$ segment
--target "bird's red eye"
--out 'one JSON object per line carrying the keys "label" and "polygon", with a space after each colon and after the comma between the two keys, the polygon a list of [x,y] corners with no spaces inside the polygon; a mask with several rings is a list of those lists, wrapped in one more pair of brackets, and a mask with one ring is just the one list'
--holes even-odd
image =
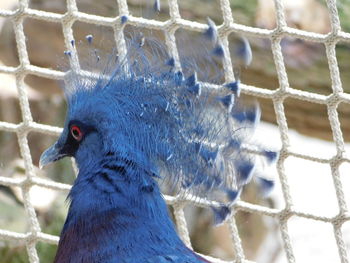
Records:
{"label": "bird's red eye", "polygon": [[83,135],[79,127],[75,125],[73,125],[70,130],[71,132],[71,134],[75,140],[80,141],[82,139]]}

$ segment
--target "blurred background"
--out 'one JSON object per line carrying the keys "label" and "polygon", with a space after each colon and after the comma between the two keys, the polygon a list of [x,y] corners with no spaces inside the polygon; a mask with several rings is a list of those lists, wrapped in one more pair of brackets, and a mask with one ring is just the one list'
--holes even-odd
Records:
{"label": "blurred background", "polygon": [[[339,211],[329,165],[289,157],[285,165],[294,204],[297,210],[330,217],[336,215]],[[283,103],[289,127],[289,134],[293,151],[325,158],[331,158],[336,152],[326,106],[289,98]],[[281,43],[290,86],[296,89],[324,95],[332,93],[330,74],[324,45],[287,37]],[[237,222],[247,259],[261,263],[278,263],[287,262],[277,220],[266,216],[238,211]],[[340,262],[334,237],[332,225],[301,218],[292,218],[287,222],[297,262]],[[60,70],[66,63],[63,53],[65,49],[61,24],[26,18],[24,28],[29,59],[32,65]],[[235,258],[228,226],[212,227],[210,210],[188,207],[186,213],[193,246],[196,251],[229,260]],[[35,122],[62,127],[66,108],[59,82],[27,74],[25,81],[32,114]],[[316,33],[326,33],[330,31],[330,22],[325,0],[283,0],[288,26]],[[273,90],[279,87],[269,39],[249,38],[253,53],[253,61],[249,67],[241,69],[242,83]],[[43,232],[59,236],[67,211],[66,198],[67,192],[60,192],[32,186],[31,195]],[[275,28],[275,13],[273,0],[230,0],[235,23],[269,29]],[[27,229],[26,215],[23,205],[20,189],[0,186],[0,229],[24,233]],[[0,131],[0,175],[15,178],[25,176],[24,165],[20,155],[16,134]],[[14,75],[0,73],[0,121],[18,123],[22,121]],[[205,23],[208,16],[219,25],[223,22],[219,1],[207,0],[178,0],[181,16],[185,19]],[[271,149],[277,150],[282,146],[271,99],[259,99],[263,121],[255,136],[257,141]],[[11,20],[0,17],[0,65],[17,67],[19,63],[13,27]],[[112,30],[106,27],[77,22],[73,26],[74,36],[77,42],[90,34],[108,50],[113,46]],[[271,168],[270,174],[276,181],[276,187],[270,197],[262,199],[253,185],[246,188],[242,200],[272,208],[283,208],[284,204],[276,170]],[[164,21],[170,18],[167,0],[161,1],[161,10],[158,14],[151,11],[153,2],[146,0],[128,0],[130,14]],[[96,15],[114,17],[119,13],[115,0],[76,0],[79,11]],[[59,182],[71,184],[75,179],[70,160],[63,160],[48,167],[43,171],[37,170],[37,175]],[[0,240],[0,263],[28,262],[25,245]],[[336,48],[339,69],[344,91],[350,94],[350,44],[339,43]],[[34,165],[38,165],[39,156],[56,138],[31,132],[28,139]],[[30,8],[64,14],[66,10],[66,0],[30,0]],[[345,142],[350,142],[350,105],[341,103],[338,108],[339,117]],[[338,0],[337,4],[343,31],[350,32],[350,0]],[[39,243],[37,247],[41,262],[52,262],[57,246]],[[350,164],[344,163],[341,167],[341,176],[348,204],[350,206]],[[0,9],[15,10],[18,4],[17,0],[1,0]],[[342,229],[348,251],[350,251],[350,222],[346,222]],[[233,34],[229,36],[231,52],[235,49],[239,36]],[[163,32],[148,32],[153,35],[163,39]],[[350,151],[350,144],[346,143],[346,150]]]}

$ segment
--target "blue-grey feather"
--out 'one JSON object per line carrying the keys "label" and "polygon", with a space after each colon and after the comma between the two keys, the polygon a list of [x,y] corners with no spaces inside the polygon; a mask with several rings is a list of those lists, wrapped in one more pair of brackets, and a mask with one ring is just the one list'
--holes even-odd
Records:
{"label": "blue-grey feather", "polygon": [[237,197],[238,198],[240,194],[240,190],[231,190],[229,189],[226,191],[227,195],[227,196],[230,202],[232,202],[236,201]]}
{"label": "blue-grey feather", "polygon": [[217,43],[212,52],[215,56],[220,57],[224,57],[224,51],[223,47],[221,43]]}
{"label": "blue-grey feather", "polygon": [[195,71],[194,73],[189,76],[186,80],[186,85],[190,87],[191,87],[197,84],[198,79],[197,74]]}
{"label": "blue-grey feather", "polygon": [[273,180],[266,178],[265,178],[261,176],[256,176],[256,180],[257,180],[261,195],[264,196],[268,196],[274,187],[275,186],[275,182]]}
{"label": "blue-grey feather", "polygon": [[255,106],[251,107],[249,107],[245,109],[236,111],[232,111],[231,115],[234,119],[240,123],[247,122],[251,122],[249,123],[256,124],[260,119],[260,111],[259,107]]}
{"label": "blue-grey feather", "polygon": [[70,58],[71,58],[72,54],[72,52],[70,51],[64,51],[64,54]]}
{"label": "blue-grey feather", "polygon": [[233,81],[235,82],[226,83],[225,86],[226,87],[234,93],[234,96],[235,94],[238,98],[240,94],[240,90],[239,81]]}
{"label": "blue-grey feather", "polygon": [[227,206],[223,206],[225,205],[218,207],[212,207],[212,209],[214,213],[214,224],[217,225],[218,225],[224,222],[229,214],[231,213],[231,209]]}
{"label": "blue-grey feather", "polygon": [[196,96],[200,96],[201,94],[201,85],[198,83],[194,84],[196,85],[191,86],[187,89],[190,93],[196,95]]}
{"label": "blue-grey feather", "polygon": [[128,20],[128,16],[124,15],[122,15],[121,18],[121,24],[124,25]]}
{"label": "blue-grey feather", "polygon": [[161,9],[160,4],[160,0],[155,0],[154,3],[153,7],[156,12],[160,12],[160,7]]}
{"label": "blue-grey feather", "polygon": [[92,44],[93,38],[93,36],[92,35],[88,35],[85,37],[89,44]]}
{"label": "blue-grey feather", "polygon": [[204,33],[204,36],[213,41],[214,42],[218,41],[217,40],[217,31],[216,26],[214,22],[214,21],[209,18],[207,18],[207,23],[208,27]]}
{"label": "blue-grey feather", "polygon": [[175,85],[177,86],[181,85],[184,80],[184,77],[182,72],[181,71],[177,71],[174,76]]}
{"label": "blue-grey feather", "polygon": [[234,95],[232,94],[228,94],[230,95],[226,95],[222,97],[219,97],[218,100],[227,108],[228,112],[231,112],[234,105]]}
{"label": "blue-grey feather", "polygon": [[167,60],[165,64],[171,67],[174,67],[175,65],[175,59],[173,58],[171,58]]}
{"label": "blue-grey feather", "polygon": [[217,148],[213,150],[208,149],[205,147],[201,147],[200,151],[199,152],[200,156],[206,161],[209,166],[212,166],[215,162],[216,158],[217,158],[219,153],[219,149]]}
{"label": "blue-grey feather", "polygon": [[275,162],[278,157],[278,153],[275,151],[268,150],[264,150],[262,151],[268,162],[271,163]]}
{"label": "blue-grey feather", "polygon": [[244,65],[244,66],[248,66],[251,64],[252,60],[252,51],[249,42],[246,38],[242,37],[240,42],[238,43],[235,54],[237,57],[241,59]]}
{"label": "blue-grey feather", "polygon": [[250,181],[252,177],[254,167],[254,163],[250,160],[246,160],[242,159],[237,161],[235,161],[236,165],[236,170],[239,184],[244,185],[250,182]]}

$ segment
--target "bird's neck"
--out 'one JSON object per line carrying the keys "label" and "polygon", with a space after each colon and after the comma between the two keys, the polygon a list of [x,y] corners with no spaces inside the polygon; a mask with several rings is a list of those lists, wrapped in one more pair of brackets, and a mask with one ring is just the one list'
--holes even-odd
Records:
{"label": "bird's neck", "polygon": [[[154,244],[161,249],[166,249],[170,247],[180,247],[184,246],[177,235],[172,222],[169,217],[166,205],[158,186],[152,177],[145,172],[141,174],[139,169],[133,163],[126,160],[114,159],[110,158],[101,162],[95,167],[87,169],[80,169],[80,173],[70,193],[71,203],[68,216],[61,236],[60,247],[70,240],[80,240],[81,246],[107,246],[112,243],[116,247],[120,248],[118,253],[130,253],[134,250],[143,250],[142,244]],[[127,249],[130,245],[134,249]],[[159,247],[160,241],[163,247]]]}

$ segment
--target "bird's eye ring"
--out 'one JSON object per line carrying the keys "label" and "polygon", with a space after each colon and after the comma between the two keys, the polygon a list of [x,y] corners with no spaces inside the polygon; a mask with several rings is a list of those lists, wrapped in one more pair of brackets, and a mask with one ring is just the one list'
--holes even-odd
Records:
{"label": "bird's eye ring", "polygon": [[76,140],[78,141],[82,141],[81,140],[83,136],[83,134],[81,130],[78,126],[74,125],[73,125],[70,130],[71,132],[72,137]]}

